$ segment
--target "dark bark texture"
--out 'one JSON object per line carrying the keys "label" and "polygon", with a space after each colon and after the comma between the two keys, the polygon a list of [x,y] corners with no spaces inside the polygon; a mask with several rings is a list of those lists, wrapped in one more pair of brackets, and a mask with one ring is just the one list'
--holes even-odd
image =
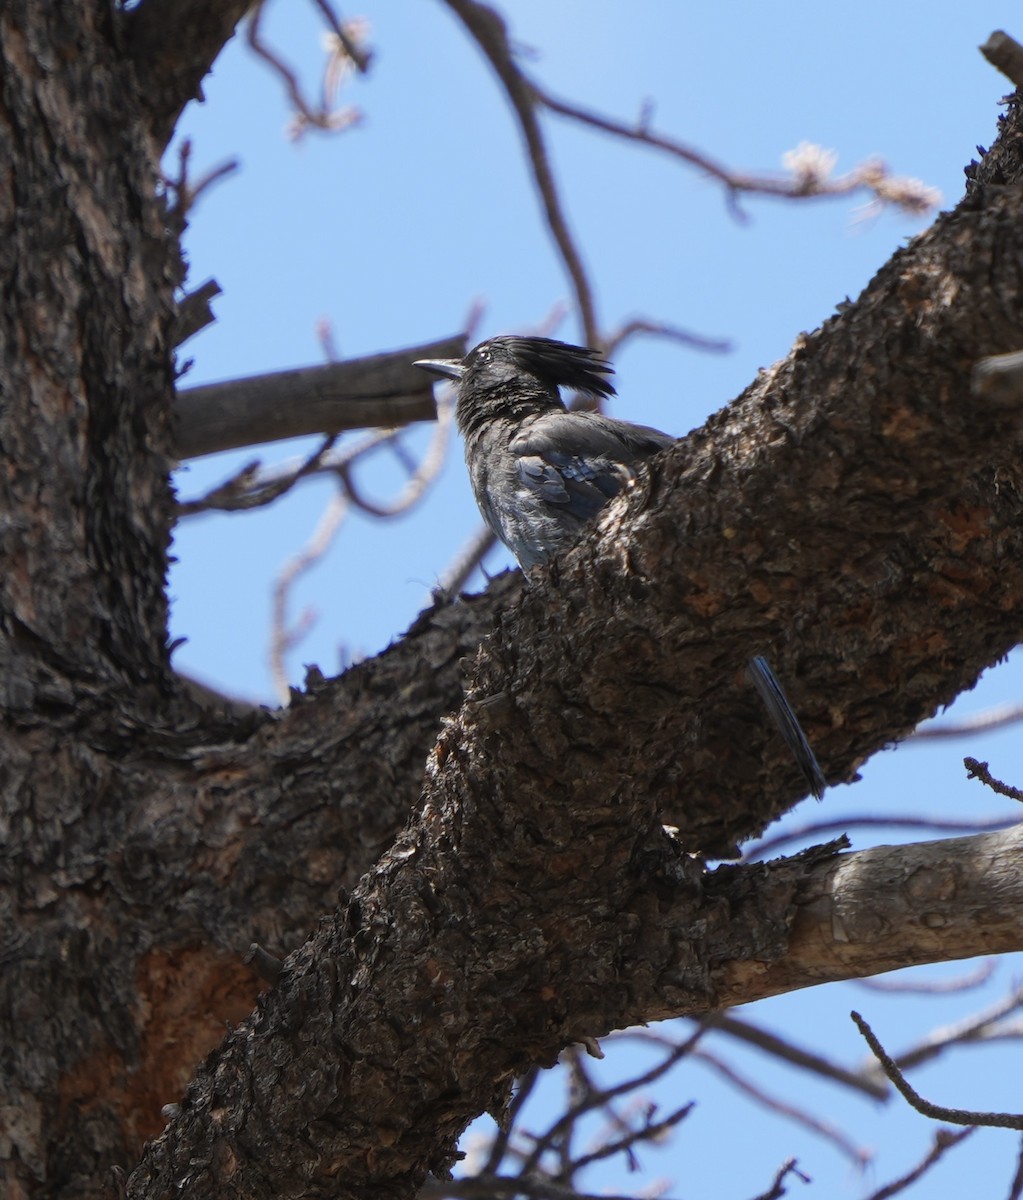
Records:
{"label": "dark bark texture", "polygon": [[[783,680],[832,781],[851,779],[862,760],[947,702],[1019,640],[1023,609],[1018,406],[970,393],[973,362],[1023,345],[1023,141],[1018,103],[1010,103],[994,150],[971,169],[967,198],[883,267],[867,289],[699,431],[658,459],[587,540],[529,588],[507,575],[480,597],[439,602],[390,650],[335,680],[314,682],[286,712],[238,714],[198,705],[169,670],[163,583],[172,510],[168,481],[178,249],[158,188],[157,151],[245,6],[147,0],[130,16],[83,1],[11,0],[0,8],[0,259],[6,302],[0,312],[0,523],[4,568],[0,582],[0,1194],[45,1199],[108,1195],[118,1167],[131,1197],[411,1196],[427,1171],[442,1172],[464,1123],[485,1107],[500,1107],[516,1072],[611,1028],[837,977],[844,968],[799,938],[807,912],[847,878],[827,855],[707,873],[690,851],[726,854],[798,799],[802,783],[741,675],[748,657],[765,652]],[[243,959],[252,940],[287,962],[268,991]],[[993,950],[1013,948],[1019,920],[990,924]],[[969,952],[951,933],[925,945],[933,958]],[[199,22],[194,39],[166,37],[183,13]],[[973,882],[944,864],[965,912]],[[986,858],[1002,851],[980,841],[956,852]]]}
{"label": "dark bark texture", "polygon": [[146,126],[161,147],[168,142],[184,106],[191,100],[202,97],[201,83],[220,51],[233,34],[237,24],[252,5],[252,0],[142,0],[139,4],[124,16],[120,33],[127,57],[135,68],[138,85],[135,114]]}

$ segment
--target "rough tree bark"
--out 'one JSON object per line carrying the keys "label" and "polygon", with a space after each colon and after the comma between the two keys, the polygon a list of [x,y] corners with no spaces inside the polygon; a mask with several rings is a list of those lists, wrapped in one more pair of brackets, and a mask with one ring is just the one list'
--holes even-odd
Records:
{"label": "rough tree bark", "polygon": [[[217,714],[192,702],[169,670],[163,585],[170,523],[173,292],[182,270],[159,190],[157,152],[245,4],[145,1],[130,15],[81,1],[11,0],[0,12],[0,214],[6,303],[0,316],[0,507],[5,570],[0,581],[0,818],[4,839],[0,949],[0,1185],[13,1197],[99,1197],[123,1168],[130,1196],[411,1196],[427,1170],[441,1171],[466,1120],[503,1099],[517,1070],[552,1059],[564,1043],[621,1025],[913,960],[974,954],[977,905],[988,914],[992,950],[1019,948],[1018,897],[975,866],[1007,862],[1011,838],[899,851],[886,880],[925,862],[934,887],[899,894],[929,939],[846,956],[804,934],[823,897],[871,879],[870,860],[819,858],[708,872],[684,850],[726,852],[796,800],[800,783],[741,681],[741,664],[763,650],[781,672],[832,780],[851,778],[861,760],[946,702],[1019,640],[1023,603],[1018,408],[969,392],[975,359],[1020,348],[1023,256],[1023,121],[1014,101],[962,204],[888,263],[864,293],[696,434],[660,459],[587,542],[526,591],[510,576],[473,601],[438,602],[395,647],[337,680],[314,683],[287,713]],[[268,992],[242,960],[251,940],[290,958]],[[204,16],[193,43],[167,35],[191,11]],[[893,888],[873,888],[877,919],[891,919]],[[181,1101],[165,1132],[141,1155],[170,1101]],[[855,893],[856,913],[871,912],[871,888]],[[241,1023],[216,1050],[226,1020]]]}

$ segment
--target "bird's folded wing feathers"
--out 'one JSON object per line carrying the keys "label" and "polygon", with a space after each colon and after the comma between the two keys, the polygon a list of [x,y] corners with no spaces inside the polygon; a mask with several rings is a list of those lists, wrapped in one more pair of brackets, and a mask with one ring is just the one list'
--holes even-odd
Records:
{"label": "bird's folded wing feathers", "polygon": [[599,414],[551,411],[528,423],[510,442],[509,449],[515,459],[520,480],[546,502],[565,506],[582,520],[588,520],[634,476],[634,465],[659,450],[671,445],[675,439],[654,429],[616,420]]}

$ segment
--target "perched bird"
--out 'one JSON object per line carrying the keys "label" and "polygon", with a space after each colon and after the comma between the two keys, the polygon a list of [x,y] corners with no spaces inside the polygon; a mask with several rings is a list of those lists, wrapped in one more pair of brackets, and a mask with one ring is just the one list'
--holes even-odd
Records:
{"label": "perched bird", "polygon": [[[599,510],[634,478],[641,461],[672,445],[676,439],[656,429],[587,411],[569,411],[561,400],[561,386],[598,398],[616,394],[607,377],[614,369],[597,351],[542,337],[504,336],[484,340],[460,360],[418,360],[414,365],[457,382],[456,422],[464,440],[466,461],[475,498],[486,523],[526,570],[576,543]],[[748,664],[748,674],[819,800],[825,780],[806,738],[766,660],[758,656]]]}
{"label": "perched bird", "polygon": [[578,541],[585,527],[603,506],[629,482],[639,461],[671,445],[675,439],[657,430],[591,412],[566,410],[558,390],[563,386],[598,398],[615,394],[606,377],[614,370],[596,351],[541,337],[499,336],[479,344],[462,360],[419,360],[415,365],[458,382],[456,421],[464,440],[466,461],[476,501],[488,525],[526,569]]}

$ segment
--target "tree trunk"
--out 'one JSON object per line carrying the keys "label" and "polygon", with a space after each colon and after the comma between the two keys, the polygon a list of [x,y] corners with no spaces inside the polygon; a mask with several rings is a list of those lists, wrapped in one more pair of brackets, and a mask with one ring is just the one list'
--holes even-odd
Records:
{"label": "tree trunk", "polygon": [[[746,659],[765,651],[781,674],[833,781],[947,701],[1020,639],[1023,568],[1017,474],[1021,410],[969,390],[974,360],[1020,346],[1023,245],[1019,106],[1010,106],[998,145],[975,171],[968,200],[892,259],[864,293],[704,428],[657,461],[586,542],[528,590],[508,576],[479,599],[435,606],[393,649],[335,681],[317,683],[287,712],[239,716],[200,709],[177,685],[167,663],[164,579],[172,506],[167,477],[174,372],[169,351],[181,257],[159,185],[156,154],[244,4],[181,4],[211,16],[191,43],[156,36],[175,8],[149,0],[127,15],[97,4],[13,0],[0,13],[3,263],[7,300],[0,317],[3,574],[0,579],[2,903],[0,1183],[11,1197],[96,1197],[109,1190],[112,1167],[131,1171],[169,1102],[180,1104],[128,1183],[130,1196],[411,1195],[428,1169],[441,1172],[467,1119],[504,1099],[515,1072],[612,1027],[830,978],[840,968],[800,936],[799,906],[820,901],[829,855],[707,874],[688,850],[725,853],[792,804],[802,786],[741,676]],[[270,991],[242,960],[251,940],[290,959]],[[955,910],[1020,911],[1010,890],[970,897],[961,880]],[[972,952],[951,917],[925,944],[934,959]],[[1013,948],[1018,921],[989,918],[993,951]],[[955,857],[1002,855],[1005,845],[975,842]],[[466,658],[487,632],[462,700]],[[217,1050],[225,1021],[241,1023]],[[339,884],[356,891],[335,910]]]}

